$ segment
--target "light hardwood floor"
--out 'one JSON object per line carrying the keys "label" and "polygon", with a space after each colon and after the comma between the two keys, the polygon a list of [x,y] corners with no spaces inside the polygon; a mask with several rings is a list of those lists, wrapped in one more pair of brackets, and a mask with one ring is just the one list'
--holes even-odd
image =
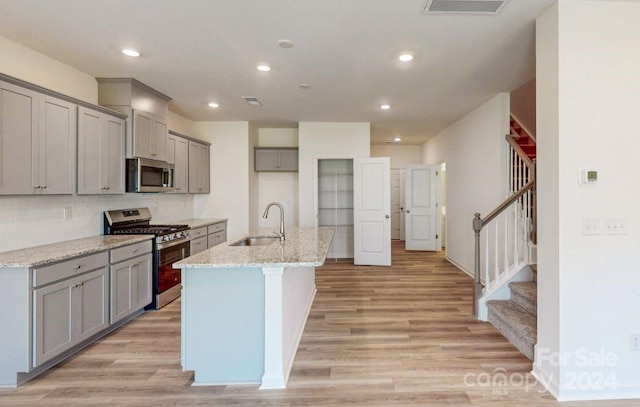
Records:
{"label": "light hardwood floor", "polygon": [[[393,267],[355,267],[347,263],[330,261],[317,271],[317,295],[295,361],[287,390],[258,390],[256,386],[190,387],[192,373],[180,371],[180,303],[176,301],[159,311],[147,313],[46,373],[17,389],[0,389],[0,406],[371,406],[638,406],[638,401],[558,403],[529,375],[531,363],[487,323],[475,321],[471,316],[472,280],[444,259],[442,254],[405,252],[400,244],[393,243]],[[512,384],[504,386],[487,386],[487,379],[498,378],[501,373],[506,374]]]}

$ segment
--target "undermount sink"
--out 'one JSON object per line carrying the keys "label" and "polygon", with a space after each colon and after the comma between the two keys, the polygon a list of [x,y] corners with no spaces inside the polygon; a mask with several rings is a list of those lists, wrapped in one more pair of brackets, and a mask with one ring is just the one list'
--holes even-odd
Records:
{"label": "undermount sink", "polygon": [[279,238],[276,236],[257,236],[255,237],[248,237],[234,243],[229,246],[266,246],[271,244]]}

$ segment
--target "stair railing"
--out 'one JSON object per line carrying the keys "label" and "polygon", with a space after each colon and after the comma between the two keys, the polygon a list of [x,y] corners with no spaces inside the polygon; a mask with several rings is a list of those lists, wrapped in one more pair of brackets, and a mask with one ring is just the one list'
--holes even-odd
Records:
{"label": "stair railing", "polygon": [[[516,267],[523,263],[528,263],[530,259],[529,242],[536,243],[536,171],[535,160],[529,159],[522,149],[515,141],[512,135],[507,135],[509,174],[507,178],[507,198],[497,207],[483,218],[479,213],[474,214],[473,225],[475,240],[474,273],[475,282],[474,287],[473,314],[477,319],[479,315],[479,301],[483,294],[499,283],[512,267]],[[484,229],[484,264],[481,260],[481,234]]]}

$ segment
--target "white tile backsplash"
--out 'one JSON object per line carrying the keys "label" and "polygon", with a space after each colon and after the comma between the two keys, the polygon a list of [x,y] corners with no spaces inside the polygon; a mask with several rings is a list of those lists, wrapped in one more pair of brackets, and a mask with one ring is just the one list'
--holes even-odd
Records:
{"label": "white tile backsplash", "polygon": [[[102,234],[103,230],[103,213],[107,210],[141,207],[150,207],[153,223],[168,223],[193,218],[193,195],[179,194],[142,194],[130,193],[122,195],[98,196],[42,196],[0,197],[0,252]],[[72,208],[72,219],[64,220],[64,207]]]}

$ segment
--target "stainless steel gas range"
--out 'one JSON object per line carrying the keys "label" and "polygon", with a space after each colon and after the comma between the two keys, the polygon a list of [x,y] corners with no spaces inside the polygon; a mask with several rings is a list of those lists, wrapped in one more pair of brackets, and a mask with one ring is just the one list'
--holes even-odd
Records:
{"label": "stainless steel gas range", "polygon": [[159,309],[180,296],[181,292],[181,277],[180,270],[172,268],[172,264],[190,255],[189,225],[156,225],[150,224],[151,214],[148,208],[132,208],[134,209],[114,210],[104,212],[104,234],[145,234],[154,235],[153,272],[153,301],[146,309]]}

